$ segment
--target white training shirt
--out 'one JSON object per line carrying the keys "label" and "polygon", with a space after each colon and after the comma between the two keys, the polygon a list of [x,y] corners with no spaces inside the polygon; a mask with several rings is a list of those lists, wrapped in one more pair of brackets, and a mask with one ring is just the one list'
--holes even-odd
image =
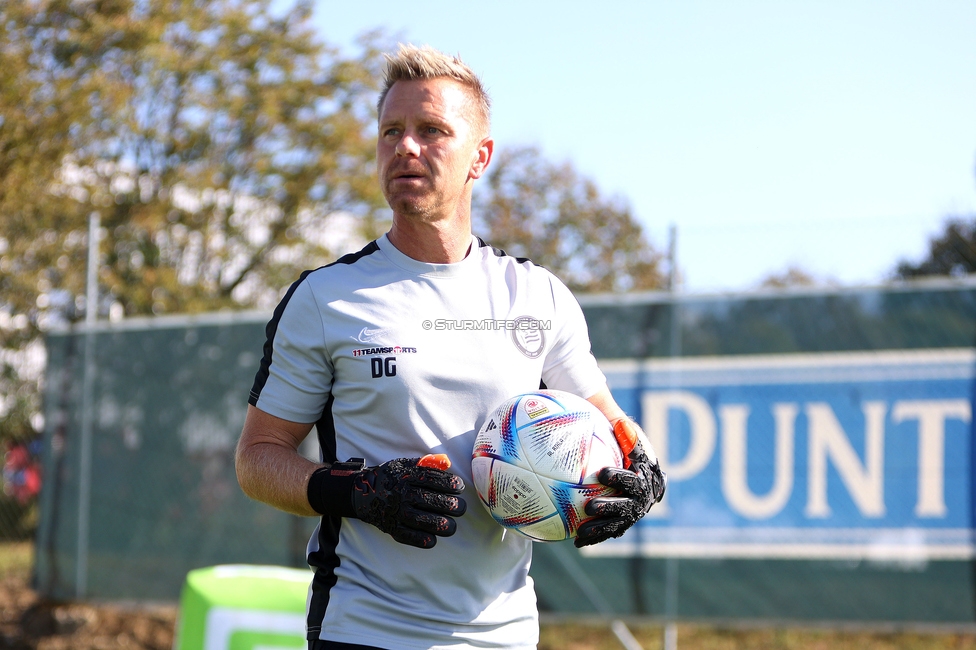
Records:
{"label": "white training shirt", "polygon": [[592,353],[582,310],[568,289],[547,270],[523,259],[513,258],[475,238],[465,259],[455,264],[427,264],[405,256],[384,236],[359,252],[302,275],[279,304],[269,325],[262,363],[249,402],[271,415],[295,422],[315,422],[325,462],[362,456],[370,466],[400,457],[419,457],[429,453],[447,453],[454,472],[464,479],[467,513],[457,519],[456,535],[438,539],[434,549],[419,549],[398,543],[377,528],[356,519],[324,517],[309,543],[309,564],[317,570],[310,592],[308,636],[391,649],[476,648],[534,648],[538,641],[538,613],[529,569],[532,542],[498,526],[480,503],[471,476],[471,454],[475,435],[492,409],[510,397],[546,386],[589,398],[606,385]]}

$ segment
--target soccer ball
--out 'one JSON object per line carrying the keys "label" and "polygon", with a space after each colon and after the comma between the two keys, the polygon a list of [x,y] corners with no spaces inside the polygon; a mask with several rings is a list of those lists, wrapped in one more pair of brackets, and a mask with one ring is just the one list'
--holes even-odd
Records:
{"label": "soccer ball", "polygon": [[617,494],[613,490],[599,483],[596,476],[602,467],[623,467],[622,453],[614,437],[611,424],[599,410],[584,399],[563,391],[543,390],[516,396],[499,405],[488,417],[477,435],[472,456],[472,474],[479,499],[496,521],[503,526],[535,541],[557,541],[574,538],[580,525],[587,517],[583,507],[591,497]]}

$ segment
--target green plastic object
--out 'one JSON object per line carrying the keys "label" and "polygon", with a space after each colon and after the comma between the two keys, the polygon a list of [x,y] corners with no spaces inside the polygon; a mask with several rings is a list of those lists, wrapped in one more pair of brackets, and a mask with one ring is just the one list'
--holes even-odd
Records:
{"label": "green plastic object", "polygon": [[188,573],[182,589],[174,650],[286,650],[306,648],[305,611],[307,592],[312,576],[311,571],[274,566],[247,565],[220,565],[193,570]]}

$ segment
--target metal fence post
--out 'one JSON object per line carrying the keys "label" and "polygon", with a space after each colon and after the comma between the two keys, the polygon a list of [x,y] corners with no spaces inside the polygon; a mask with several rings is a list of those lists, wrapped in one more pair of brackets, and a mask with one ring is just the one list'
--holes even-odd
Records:
{"label": "metal fence post", "polygon": [[97,276],[99,260],[99,242],[100,216],[98,212],[92,212],[89,219],[85,328],[84,363],[79,464],[77,560],[76,567],[76,597],[80,599],[85,597],[87,590],[91,485],[92,442],[95,365],[95,327],[97,319],[98,299]]}
{"label": "metal fence post", "polygon": [[[677,227],[672,223],[669,232],[669,291],[671,295],[670,310],[670,335],[669,356],[671,360],[671,368],[669,372],[669,378],[673,391],[677,386],[677,369],[676,364],[681,353],[681,336],[680,305],[677,297],[678,291],[677,260]],[[678,559],[669,553],[665,561],[665,622],[663,636],[663,650],[677,650],[678,583]]]}

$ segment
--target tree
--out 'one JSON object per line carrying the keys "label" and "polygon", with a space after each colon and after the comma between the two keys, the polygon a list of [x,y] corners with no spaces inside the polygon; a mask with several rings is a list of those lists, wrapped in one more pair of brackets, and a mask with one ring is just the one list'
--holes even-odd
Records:
{"label": "tree", "polygon": [[947,219],[942,233],[929,240],[929,252],[926,258],[916,264],[904,260],[899,263],[895,271],[895,278],[908,279],[927,276],[956,276],[976,273],[976,216],[958,216]]}
{"label": "tree", "polygon": [[781,289],[803,287],[811,287],[837,284],[833,282],[819,279],[801,267],[794,265],[790,265],[784,270],[777,273],[772,273],[764,278],[760,283],[761,288]]}
{"label": "tree", "polygon": [[310,22],[310,2],[287,8],[268,0],[21,0],[0,4],[0,432],[0,443],[31,430],[30,417],[38,412],[38,373],[28,366],[41,330],[81,315],[84,297],[88,216],[97,211],[102,223],[99,282],[102,310],[110,304],[130,315],[270,306],[302,269],[332,260],[336,252],[329,232],[339,215],[351,215],[365,240],[378,235],[387,210],[373,177],[376,79],[381,59],[375,37],[363,40],[361,56],[346,59],[317,40]]}
{"label": "tree", "polygon": [[[199,311],[263,304],[302,269],[333,256],[326,234],[329,215],[344,211],[359,216],[367,235],[376,235],[385,205],[371,178],[374,80],[380,55],[369,43],[360,59],[343,59],[315,39],[309,21],[311,6],[302,3],[276,16],[270,0],[211,2],[133,1],[75,2],[37,1],[4,8],[5,37],[18,75],[28,80],[35,104],[27,115],[15,115],[16,96],[4,100],[4,149],[19,160],[0,179],[5,264],[2,288],[7,311],[37,315],[36,296],[63,290],[76,297],[82,290],[86,216],[97,210],[106,233],[100,282],[127,314]],[[16,143],[40,143],[41,157]],[[29,191],[15,190],[27,176]]]}
{"label": "tree", "polygon": [[621,200],[604,198],[591,180],[584,178],[569,164],[556,165],[544,159],[536,148],[522,147],[498,153],[489,168],[489,172],[476,191],[474,216],[475,226],[491,244],[516,256],[527,257],[553,271],[574,291],[603,292],[653,289],[663,287],[665,282],[659,268],[661,256],[651,248],[626,204]]}

